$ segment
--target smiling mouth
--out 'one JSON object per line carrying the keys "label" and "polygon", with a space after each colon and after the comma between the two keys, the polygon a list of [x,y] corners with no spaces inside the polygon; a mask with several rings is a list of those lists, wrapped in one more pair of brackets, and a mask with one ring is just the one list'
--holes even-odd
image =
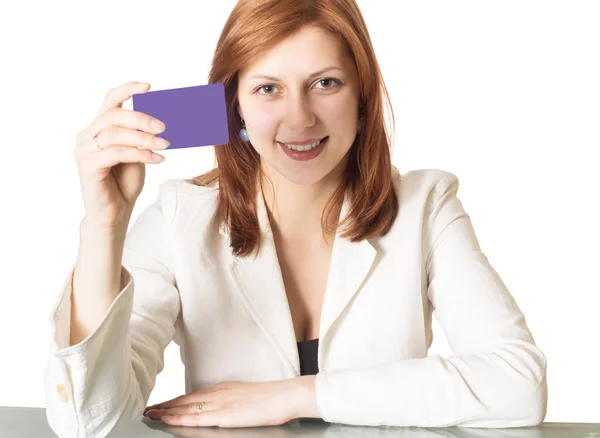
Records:
{"label": "smiling mouth", "polygon": [[277,141],[280,145],[294,151],[299,152],[303,152],[311,150],[317,147],[322,143],[328,139],[328,135],[318,140],[317,140],[312,143],[305,144],[301,145],[294,144],[290,144]]}

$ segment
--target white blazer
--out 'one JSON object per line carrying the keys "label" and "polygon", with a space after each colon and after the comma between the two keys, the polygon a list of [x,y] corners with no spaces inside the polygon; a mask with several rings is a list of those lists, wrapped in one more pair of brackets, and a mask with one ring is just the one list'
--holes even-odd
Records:
{"label": "white blazer", "polygon": [[[320,323],[316,396],[323,421],[356,425],[510,427],[536,425],[545,419],[547,401],[546,358],[535,344],[524,317],[507,288],[480,249],[472,224],[457,195],[458,177],[444,170],[426,169],[400,174],[394,169],[394,187],[400,200],[399,215],[387,236],[353,243],[337,235],[334,242]],[[260,190],[257,206],[263,241],[258,257],[238,258],[231,254],[227,224],[220,221],[216,213],[218,188],[200,187],[179,179],[168,179],[160,185],[157,201],[142,212],[127,234],[123,260],[124,287],[107,312],[102,324],[82,342],[69,348],[70,300],[73,265],[51,316],[52,348],[45,376],[47,417],[51,428],[61,437],[104,437],[117,425],[141,418],[158,374],[163,368],[163,351],[172,340],[179,345],[185,369],[186,394],[228,380],[271,381],[300,376],[299,358],[293,324],[265,206]],[[431,321],[434,310],[454,355],[449,357],[427,356],[432,340]],[[350,206],[347,197],[340,212],[343,219]]]}

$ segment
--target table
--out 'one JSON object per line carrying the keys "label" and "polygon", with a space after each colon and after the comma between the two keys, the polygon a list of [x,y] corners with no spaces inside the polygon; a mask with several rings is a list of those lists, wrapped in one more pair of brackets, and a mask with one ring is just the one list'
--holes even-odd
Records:
{"label": "table", "polygon": [[[205,438],[289,438],[301,436],[311,438],[315,437],[324,438],[437,438],[441,437],[466,438],[600,438],[600,424],[582,423],[544,423],[538,427],[495,429],[480,429],[459,427],[437,428],[395,427],[374,427],[354,426],[329,423],[319,419],[298,419],[281,426],[254,428],[198,428],[169,426],[161,422],[144,418],[121,428],[109,437],[114,438],[177,438],[182,437]],[[45,408],[11,407],[0,407],[0,438],[57,438],[46,421]]]}

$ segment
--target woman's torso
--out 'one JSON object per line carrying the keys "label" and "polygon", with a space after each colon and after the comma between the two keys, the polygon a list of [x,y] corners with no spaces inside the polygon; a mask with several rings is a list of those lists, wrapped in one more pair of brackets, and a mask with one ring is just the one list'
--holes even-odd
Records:
{"label": "woman's torso", "polygon": [[[394,183],[400,202],[400,216],[385,236],[354,242],[336,235],[329,254],[325,251],[312,257],[309,268],[297,270],[286,269],[286,264],[297,264],[297,259],[284,257],[280,264],[264,205],[257,204],[262,233],[260,251],[247,257],[231,255],[229,235],[217,215],[218,191],[176,180],[177,193],[172,201],[174,212],[168,235],[171,258],[169,268],[176,280],[181,304],[181,312],[176,322],[175,343],[180,346],[186,375],[186,393],[227,380],[268,381],[294,377],[302,373],[302,354],[310,354],[319,370],[366,366],[404,358],[425,357],[431,341],[431,308],[427,301],[423,248],[423,219],[431,192],[445,172],[425,170],[404,175],[402,189],[398,178]],[[130,260],[135,263],[136,252],[125,252],[124,265]],[[137,281],[136,290],[152,288]],[[345,204],[340,217],[348,210]],[[147,297],[154,303],[158,297]]]}

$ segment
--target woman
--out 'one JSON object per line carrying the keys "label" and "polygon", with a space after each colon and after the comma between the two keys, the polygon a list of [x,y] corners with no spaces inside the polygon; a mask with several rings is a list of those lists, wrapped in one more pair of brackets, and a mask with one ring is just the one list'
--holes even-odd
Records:
{"label": "woman", "polygon": [[[130,83],[109,91],[95,120],[78,134],[76,154],[85,206],[78,259],[66,280],[52,318],[54,338],[46,376],[47,416],[58,436],[105,436],[118,426],[144,415],[171,425],[241,427],[272,425],[307,417],[354,425],[512,427],[539,424],[546,414],[546,358],[536,346],[521,311],[479,247],[470,219],[457,197],[458,179],[443,170],[418,170],[402,175],[391,165],[390,144],[384,125],[383,100],[387,95],[365,24],[355,1],[241,0],[232,11],[217,46],[208,82],[225,84],[231,142],[215,147],[217,168],[192,180],[169,180],[161,185],[157,201],[145,210],[127,233],[133,206],[143,186],[145,163],[158,163],[151,151],[165,149],[152,143],[165,126],[155,129],[150,116],[120,108],[133,93],[147,92],[148,84]],[[145,410],[158,373],[163,369],[163,351],[173,339],[180,347],[186,371],[186,394]],[[453,357],[426,356],[432,341],[431,322],[433,308],[448,337]]]}

